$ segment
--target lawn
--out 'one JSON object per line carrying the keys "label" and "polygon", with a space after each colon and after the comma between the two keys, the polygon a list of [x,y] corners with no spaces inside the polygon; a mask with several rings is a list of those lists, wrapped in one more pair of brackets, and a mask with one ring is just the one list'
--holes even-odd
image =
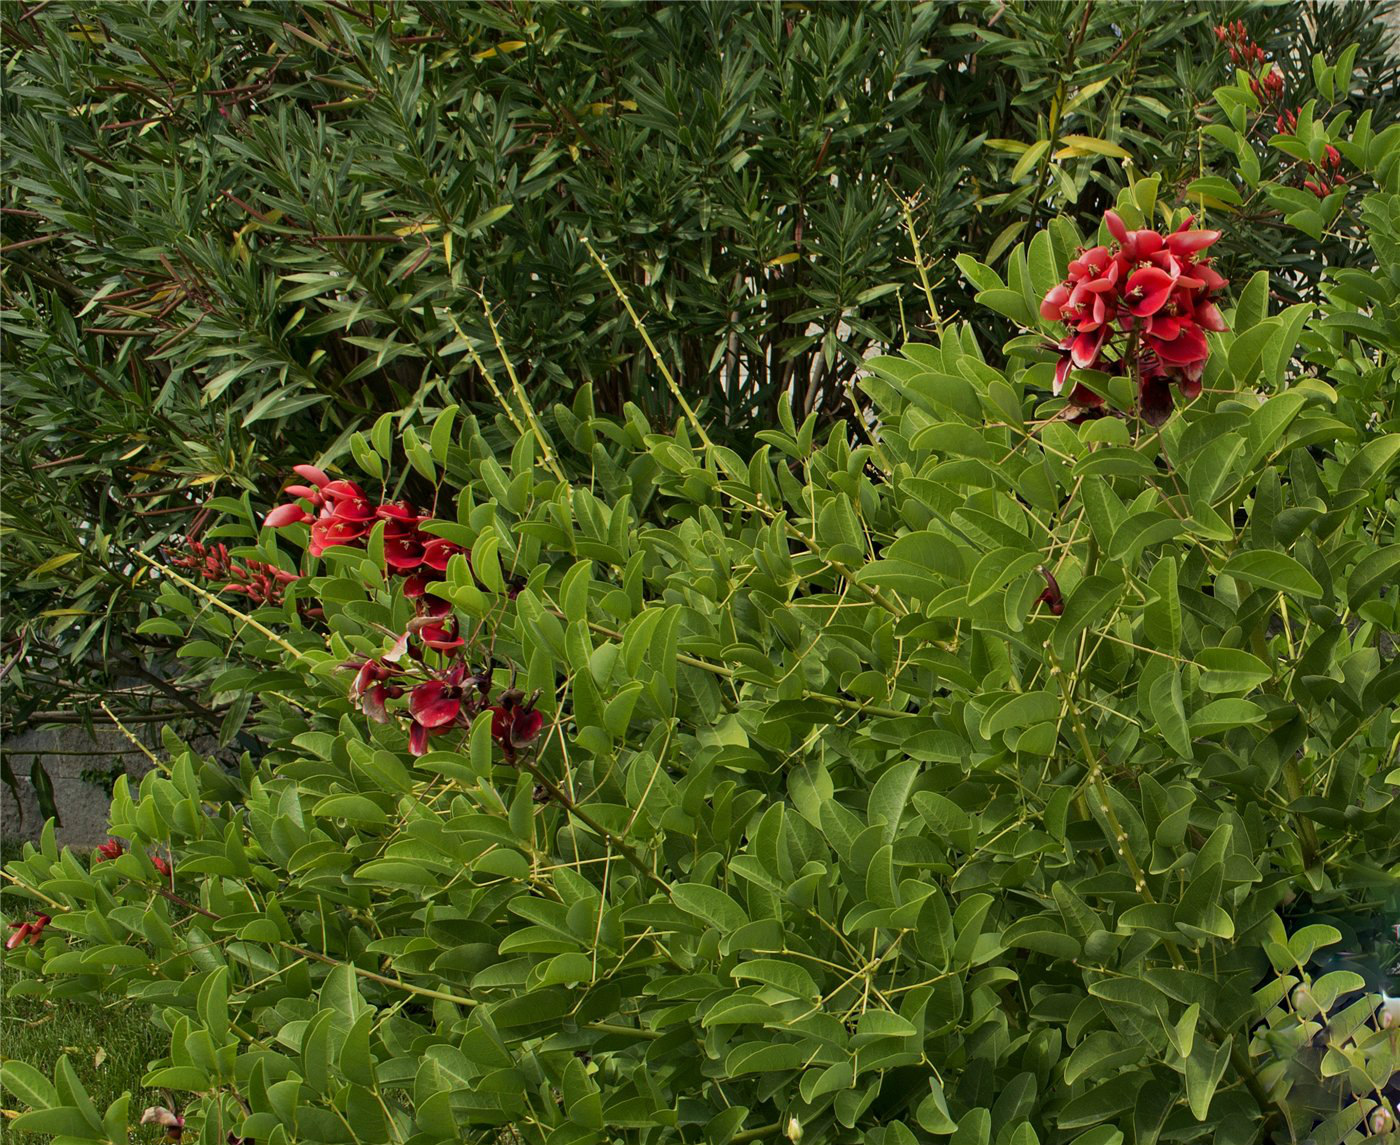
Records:
{"label": "lawn", "polygon": [[[118,1001],[99,1006],[50,1001],[30,996],[10,997],[10,990],[21,978],[8,959],[0,965],[0,1058],[22,1060],[50,1076],[60,1055],[67,1054],[81,1082],[101,1110],[127,1090],[132,1091],[131,1120],[136,1123],[144,1106],[169,1103],[157,1092],[143,1090],[139,1084],[149,1061],[162,1055],[167,1043],[141,1009]],[[46,1136],[12,1133],[8,1129],[15,1103],[7,1092],[0,1101],[6,1113],[0,1124],[0,1142],[39,1143],[48,1140]]]}

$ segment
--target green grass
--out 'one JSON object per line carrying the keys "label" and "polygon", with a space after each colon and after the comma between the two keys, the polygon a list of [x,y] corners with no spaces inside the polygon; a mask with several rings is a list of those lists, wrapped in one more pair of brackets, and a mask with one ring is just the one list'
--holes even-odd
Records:
{"label": "green grass", "polygon": [[[129,1116],[133,1127],[147,1105],[169,1104],[169,1099],[139,1086],[149,1061],[166,1055],[169,1038],[153,1025],[145,1010],[118,1000],[106,1005],[79,1004],[68,1001],[53,1002],[36,996],[10,997],[10,989],[24,977],[11,954],[0,961],[0,1058],[22,1060],[50,1076],[60,1056],[66,1053],[84,1087],[100,1111],[127,1090],[133,1093]],[[49,1136],[9,1131],[9,1118],[0,1119],[0,1142],[16,1145],[42,1145]],[[0,1104],[7,1110],[26,1109],[6,1092],[0,1091]]]}

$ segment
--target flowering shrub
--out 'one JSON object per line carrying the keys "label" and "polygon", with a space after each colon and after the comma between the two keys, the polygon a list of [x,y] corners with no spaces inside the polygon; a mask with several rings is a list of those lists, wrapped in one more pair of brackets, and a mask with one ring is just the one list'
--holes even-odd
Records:
{"label": "flowering shrub", "polygon": [[286,585],[296,580],[295,574],[267,563],[254,560],[239,562],[231,559],[226,545],[216,544],[207,546],[198,541],[188,541],[184,552],[166,551],[166,557],[171,567],[189,571],[202,580],[219,584],[220,591],[245,596],[251,606],[280,603]]}
{"label": "flowering shrub", "polygon": [[[1206,296],[1202,236],[1158,208],[1155,179],[1139,179],[1114,205],[1118,223],[1090,242],[1060,219],[1010,251],[1002,274],[963,259],[981,301],[1021,327],[1001,355],[988,355],[968,322],[870,363],[861,383],[879,415],[866,442],[781,411],[747,455],[716,444],[698,416],[667,426],[599,415],[585,386],[570,407],[505,406],[490,425],[444,408],[429,426],[388,418],[351,444],[360,477],[313,473],[271,517],[235,502],[219,531],[234,558],[295,572],[281,599],[245,611],[167,565],[160,606],[186,632],[188,659],[227,663],[214,692],[257,694],[254,723],[269,752],[231,772],[170,739],[168,766],[115,790],[111,828],[123,852],[86,867],[46,837],[8,867],[7,914],[52,914],[39,940],[14,946],[28,987],[62,997],[123,996],[150,1003],[171,1044],[145,1080],[176,1095],[167,1111],[191,1140],[284,1143],[673,1141],[1107,1145],[1175,1141],[1360,1143],[1391,1130],[1398,1099],[1394,981],[1369,961],[1400,914],[1400,735],[1395,475],[1400,449],[1393,381],[1400,299],[1400,167],[1387,157],[1364,169],[1382,188],[1361,206],[1377,265],[1329,281],[1322,306],[1271,312],[1269,276]],[[28,1109],[14,1125],[83,1142],[121,1140],[128,1108],[92,1109],[64,1063],[53,1080],[7,1061],[2,1079]],[[1060,373],[1066,324],[1095,317],[1056,289],[1099,282],[1125,256],[1104,306],[1095,357]],[[1198,394],[1142,433],[1147,354]],[[1055,382],[1099,394],[1098,417],[1078,416]],[[458,547],[438,569],[424,561],[436,538]]]}

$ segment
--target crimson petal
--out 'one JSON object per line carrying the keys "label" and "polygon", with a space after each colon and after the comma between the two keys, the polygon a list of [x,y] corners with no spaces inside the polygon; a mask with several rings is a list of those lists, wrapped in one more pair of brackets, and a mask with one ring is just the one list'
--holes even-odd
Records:
{"label": "crimson petal", "polygon": [[413,688],[410,698],[410,709],[416,722],[428,728],[442,727],[455,721],[461,709],[461,699],[445,696],[446,685],[439,681],[430,681]]}

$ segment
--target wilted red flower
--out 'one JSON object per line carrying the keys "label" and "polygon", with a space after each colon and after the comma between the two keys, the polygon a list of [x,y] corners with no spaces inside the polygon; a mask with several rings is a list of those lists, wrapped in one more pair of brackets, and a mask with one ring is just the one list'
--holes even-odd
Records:
{"label": "wilted red flower", "polygon": [[516,750],[532,743],[538,738],[543,726],[543,714],[535,708],[539,693],[525,701],[523,693],[513,687],[502,693],[498,704],[487,709],[492,713],[492,736],[501,747],[507,761],[513,762]]}
{"label": "wilted red flower", "polygon": [[[386,707],[387,701],[402,694],[402,689],[387,682],[401,675],[401,670],[385,662],[391,657],[398,659],[403,653],[397,649],[379,659],[349,662],[341,667],[356,669],[356,675],[351,685],[348,695],[353,704],[377,722],[386,722],[388,718]],[[406,643],[406,637],[400,641]]]}
{"label": "wilted red flower", "polygon": [[185,1122],[184,1118],[163,1107],[148,1107],[143,1113],[140,1121],[141,1125],[153,1124],[165,1129],[166,1140],[176,1142],[181,1140]]}
{"label": "wilted red flower", "polygon": [[1036,599],[1036,604],[1045,603],[1052,614],[1056,616],[1062,615],[1064,608],[1063,595],[1056,579],[1046,567],[1040,566],[1038,570],[1046,581],[1046,587]]}

